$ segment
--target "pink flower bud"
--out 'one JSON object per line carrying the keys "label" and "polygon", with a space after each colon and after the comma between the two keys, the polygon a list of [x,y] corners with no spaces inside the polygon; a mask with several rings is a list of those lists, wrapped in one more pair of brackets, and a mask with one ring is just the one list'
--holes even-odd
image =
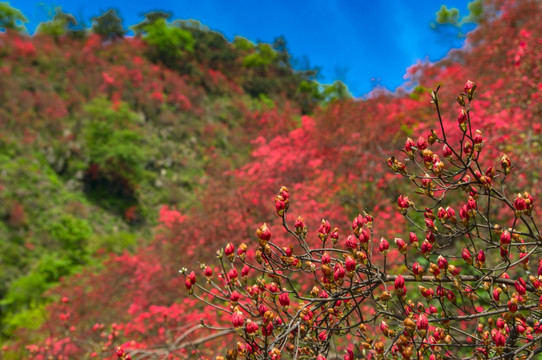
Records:
{"label": "pink flower bud", "polygon": [[395,289],[397,290],[401,289],[405,287],[405,281],[403,277],[404,276],[398,275],[395,280],[394,283]]}
{"label": "pink flower bud", "polygon": [[471,100],[473,99],[475,91],[476,91],[476,84],[473,82],[469,80],[468,80],[465,85],[464,87],[464,91],[467,96],[468,99]]}
{"label": "pink flower bud", "polygon": [[434,314],[438,313],[438,312],[437,308],[433,305],[430,305],[428,309],[428,313],[430,314]]}
{"label": "pink flower bud", "polygon": [[366,244],[368,243],[370,239],[370,235],[369,232],[365,229],[363,229],[360,231],[359,240],[362,244]]}
{"label": "pink flower bud", "polygon": [[379,251],[382,253],[386,253],[389,249],[389,243],[383,238],[382,237],[379,246]]}
{"label": "pink flower bud", "polygon": [[425,240],[424,241],[421,246],[421,252],[425,255],[430,253],[432,249],[433,246],[432,245],[429,241]]}
{"label": "pink flower bud", "polygon": [[504,230],[501,235],[500,240],[501,244],[508,245],[506,244],[510,244],[511,240],[511,235],[509,231],[505,230]]}
{"label": "pink flower bud", "polygon": [[465,248],[462,251],[462,256],[466,263],[467,262],[468,264],[472,264],[473,260],[472,261],[472,256],[469,250]]}
{"label": "pink flower bud", "polygon": [[500,294],[502,291],[503,290],[497,287],[495,287],[493,291],[493,299],[498,302],[500,299]]}
{"label": "pink flower bud", "polygon": [[492,338],[495,344],[495,346],[500,347],[504,347],[506,343],[506,339],[502,333],[500,331],[496,330],[497,331],[492,332]]}
{"label": "pink flower bud", "polygon": [[465,154],[466,155],[470,156],[471,155],[473,151],[473,147],[472,143],[468,142],[465,142],[464,147],[463,145],[463,150]]}
{"label": "pink flower bud", "polygon": [[423,314],[420,314],[417,321],[416,325],[418,330],[427,330],[429,325],[427,317]]}
{"label": "pink flower bud", "polygon": [[326,331],[323,331],[318,334],[318,336],[319,340],[324,342],[324,340],[325,342],[327,338],[327,334]]}
{"label": "pink flower bud", "polygon": [[[477,204],[473,197],[471,196],[470,196],[467,202],[467,207],[469,211],[473,211],[477,209]],[[472,213],[473,215],[474,217],[474,213]]]}
{"label": "pink flower bud", "polygon": [[401,254],[406,254],[407,248],[407,246],[403,239],[399,238],[395,238],[395,242]]}
{"label": "pink flower bud", "polygon": [[476,132],[473,138],[474,145],[475,144],[480,144],[484,141],[483,140],[482,134],[480,130],[476,130]]}
{"label": "pink flower bud", "polygon": [[304,220],[300,215],[295,222],[294,226],[298,234],[302,233],[304,228],[306,227]]}
{"label": "pink flower bud", "polygon": [[210,266],[206,266],[204,270],[204,275],[207,277],[212,277],[213,273],[213,272]]}
{"label": "pink flower bud", "polygon": [[412,159],[413,155],[413,147],[416,147],[416,143],[414,143],[414,142],[411,138],[407,138],[406,142],[405,143],[405,151]]}
{"label": "pink flower bud", "polygon": [[334,277],[335,281],[339,281],[337,280],[344,278],[345,274],[345,270],[343,266],[340,263],[336,263],[334,269]]}
{"label": "pink flower bud", "polygon": [[416,146],[418,150],[422,151],[428,148],[428,144],[424,137],[422,136],[420,136],[417,141]]}
{"label": "pink flower bud", "polygon": [[448,159],[451,159],[452,155],[453,154],[451,149],[445,144],[443,147],[443,156]]}
{"label": "pink flower bud", "polygon": [[518,308],[517,301],[515,298],[512,298],[512,299],[508,301],[508,308],[510,313],[513,313],[517,312]]}
{"label": "pink flower bud", "polygon": [[277,197],[276,201],[275,202],[275,208],[276,212],[279,216],[283,216],[284,215],[284,211],[286,207],[286,204],[282,197]]}
{"label": "pink flower bud", "polygon": [[318,230],[318,237],[323,241],[325,241],[327,238],[331,230],[331,226],[329,222],[327,220],[323,219],[322,220],[320,226]]}
{"label": "pink flower bud", "polygon": [[121,347],[117,347],[116,352],[116,354],[118,358],[122,358],[122,357],[125,353],[123,348]]}
{"label": "pink flower bud", "polygon": [[275,282],[270,282],[272,283],[267,284],[267,290],[272,293],[276,293],[280,290]]}
{"label": "pink flower bud", "polygon": [[279,295],[279,302],[282,307],[287,307],[290,305],[290,301],[289,294],[285,292]]}
{"label": "pink flower bud", "polygon": [[514,284],[516,291],[519,295],[524,295],[526,292],[526,284],[524,280],[520,277]]}
{"label": "pink flower bud", "polygon": [[429,300],[433,297],[434,293],[433,289],[429,288],[426,288],[420,285],[419,284],[418,288],[421,294],[425,299]]}
{"label": "pink flower bud", "polygon": [[467,224],[469,221],[470,216],[469,214],[469,210],[466,204],[460,209],[460,217],[463,222]]}
{"label": "pink flower bud", "polygon": [[480,249],[480,250],[477,256],[477,261],[479,264],[479,266],[483,266],[485,262],[486,258],[485,253],[483,249]]}
{"label": "pink flower bud", "polygon": [[446,270],[448,267],[448,261],[441,255],[440,254],[437,260],[438,268],[441,270]]}
{"label": "pink flower bud", "polygon": [[354,259],[352,257],[348,256],[347,255],[345,262],[345,266],[347,271],[350,272],[354,271],[356,267],[356,263]]}
{"label": "pink flower bud", "polygon": [[230,301],[234,303],[238,302],[239,298],[240,298],[240,294],[235,290],[231,293],[230,297]]}
{"label": "pink flower bud", "polygon": [[321,258],[322,264],[329,264],[331,261],[331,257],[329,253],[328,252],[324,252],[324,253]]}
{"label": "pink flower bud", "polygon": [[235,251],[235,247],[234,246],[231,242],[227,244],[224,250],[224,254],[227,256],[233,255]]}
{"label": "pink flower bud", "polygon": [[354,235],[349,235],[346,241],[346,248],[349,249],[354,249],[357,247],[357,243],[356,238]]}
{"label": "pink flower bud", "polygon": [[526,204],[525,200],[521,195],[519,193],[514,201],[514,208],[515,208],[517,212],[521,212],[525,210],[526,210]]}
{"label": "pink flower bud", "polygon": [[346,353],[347,352],[344,356],[343,360],[354,360],[354,355],[352,350],[350,349],[346,349]]}
{"label": "pink flower bud", "polygon": [[415,233],[411,232],[409,234],[409,242],[412,244],[416,243],[416,244],[418,243],[418,239]]}
{"label": "pink flower bud", "polygon": [[327,358],[320,354],[316,357],[316,360],[327,360]]}
{"label": "pink flower bud", "polygon": [[191,290],[192,287],[192,283],[189,278],[186,278],[185,283],[185,287],[186,285],[187,290]]}
{"label": "pink flower bud", "polygon": [[235,311],[232,315],[231,319],[232,323],[232,324],[235,328],[239,328],[243,326],[244,321],[244,317],[242,313],[239,311]]}
{"label": "pink flower bud", "polygon": [[253,334],[257,332],[258,330],[258,324],[254,322],[250,321],[252,320],[247,320],[246,329],[247,334]]}
{"label": "pink flower bud", "polygon": [[249,266],[245,264],[241,271],[241,275],[242,277],[246,277],[248,274],[250,270]]}
{"label": "pink flower bud", "polygon": [[412,268],[413,273],[417,276],[421,276],[423,274],[424,270],[422,266],[417,262],[416,261],[413,265],[413,270]]}
{"label": "pink flower bud", "polygon": [[404,215],[409,207],[410,206],[410,202],[407,196],[401,195],[400,195],[397,203],[399,212]]}
{"label": "pink flower bud", "polygon": [[380,329],[384,334],[389,333],[389,326],[385,320],[382,320],[381,324],[380,325]]}
{"label": "pink flower bud", "polygon": [[238,273],[236,269],[234,268],[232,268],[228,273],[228,278],[230,281],[234,281],[238,277]]}
{"label": "pink flower bud", "polygon": [[509,157],[507,155],[503,155],[501,158],[501,167],[502,167],[505,174],[509,174],[510,172],[511,165],[511,161]]}
{"label": "pink flower bud", "polygon": [[422,188],[423,187],[429,189],[433,188],[433,186],[432,179],[428,177],[424,177],[421,181]]}
{"label": "pink flower bud", "polygon": [[464,109],[461,109],[459,114],[458,117],[458,123],[462,131],[466,131],[466,123],[468,119],[467,114]]}
{"label": "pink flower bud", "polygon": [[353,220],[352,227],[353,231],[354,230],[358,228],[363,226],[365,224],[365,220],[363,216],[361,214],[357,214],[359,215]]}
{"label": "pink flower bud", "polygon": [[265,223],[257,229],[256,233],[258,238],[263,241],[269,241],[271,237],[271,233],[269,229]]}
{"label": "pink flower bud", "polygon": [[437,212],[437,217],[444,223],[448,216],[448,214],[444,208],[442,207],[440,207]]}

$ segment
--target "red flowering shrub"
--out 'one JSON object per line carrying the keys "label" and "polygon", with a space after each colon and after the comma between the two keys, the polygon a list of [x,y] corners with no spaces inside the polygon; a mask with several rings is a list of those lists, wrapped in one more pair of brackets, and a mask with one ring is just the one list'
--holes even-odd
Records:
{"label": "red flowering shrub", "polygon": [[[390,168],[412,182],[413,194],[399,196],[397,209],[414,229],[410,234],[398,234],[391,245],[373,226],[383,219],[366,213],[356,216],[349,231],[343,236],[326,220],[322,220],[318,228],[308,227],[303,218],[289,219],[288,214],[297,203],[291,201],[289,190],[283,186],[275,197],[275,210],[289,238],[278,241],[265,223],[256,229],[256,242],[228,245],[217,253],[220,264],[218,274],[203,264],[201,272],[186,272],[185,288],[198,300],[230,316],[231,325],[241,340],[227,350],[226,359],[334,358],[344,350],[344,359],[365,358],[421,358],[436,359],[468,357],[493,358],[531,358],[542,350],[536,343],[542,338],[542,324],[538,321],[542,307],[542,260],[539,265],[541,238],[533,213],[535,199],[527,192],[509,195],[505,181],[514,175],[514,165],[508,156],[502,154],[498,164],[486,165],[490,160],[483,157],[488,145],[481,130],[472,127],[471,106],[475,99],[476,85],[469,80],[457,98],[460,114],[454,129],[442,119],[438,89],[431,92],[440,125],[415,140],[407,139],[401,158],[393,156],[387,161]],[[392,253],[396,260],[391,268],[388,259]]]}

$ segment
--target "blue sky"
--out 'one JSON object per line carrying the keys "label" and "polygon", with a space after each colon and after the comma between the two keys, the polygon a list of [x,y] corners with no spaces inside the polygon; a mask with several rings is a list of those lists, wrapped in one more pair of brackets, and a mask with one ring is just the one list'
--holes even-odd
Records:
{"label": "blue sky", "polygon": [[432,30],[430,24],[442,4],[459,8],[465,14],[469,0],[338,0],[334,1],[314,0],[276,0],[272,1],[254,0],[196,0],[156,1],[152,2],[139,0],[95,0],[91,2],[78,0],[58,0],[49,2],[25,1],[10,1],[11,5],[21,10],[30,21],[27,27],[31,34],[39,22],[47,19],[47,9],[61,6],[64,11],[83,17],[90,25],[90,18],[112,7],[118,9],[126,27],[142,21],[141,14],[151,10],[162,9],[174,12],[174,18],[198,20],[210,28],[222,32],[229,40],[238,34],[254,41],[270,42],[279,35],[285,35],[291,53],[296,57],[307,56],[311,65],[322,67],[322,82],[331,82],[338,78],[346,82],[352,92],[359,96],[368,93],[376,83],[392,90],[402,84],[407,67],[421,59],[439,60],[452,48],[461,46],[463,40]]}

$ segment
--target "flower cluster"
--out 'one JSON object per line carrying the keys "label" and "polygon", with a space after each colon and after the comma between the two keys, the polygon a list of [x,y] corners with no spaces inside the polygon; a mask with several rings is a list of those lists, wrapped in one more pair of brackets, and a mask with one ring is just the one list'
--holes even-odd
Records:
{"label": "flower cluster", "polygon": [[[481,155],[485,141],[481,131],[471,129],[471,106],[476,94],[476,85],[469,80],[457,100],[460,107],[459,130],[454,142],[448,140],[440,110],[438,89],[430,93],[439,118],[440,133],[432,130],[417,140],[407,139],[404,150],[406,160],[391,157],[387,162],[391,169],[413,183],[416,202],[406,195],[399,195],[397,209],[411,226],[407,242],[400,237],[395,238],[393,246],[383,237],[376,241],[373,224],[379,220],[366,213],[353,218],[351,231],[343,242],[339,242],[339,229],[323,218],[314,233],[319,242],[312,241],[310,232],[302,217],[298,217],[292,231],[288,224],[291,197],[284,185],[275,198],[275,211],[293,242],[283,248],[273,242],[270,228],[265,223],[257,229],[252,258],[245,256],[247,245],[241,244],[236,256],[234,244],[229,243],[223,253],[229,261],[219,253],[222,271],[217,277],[206,267],[204,272],[211,290],[195,282],[193,272],[186,276],[186,286],[192,292],[194,287],[217,300],[214,306],[231,315],[231,324],[243,341],[227,353],[226,359],[246,358],[251,359],[310,358],[323,359],[338,348],[344,347],[344,359],[367,358],[439,359],[452,358],[467,354],[484,358],[503,356],[510,358],[527,357],[539,352],[536,343],[542,336],[542,326],[537,320],[542,314],[542,260],[531,273],[529,259],[542,253],[539,233],[533,215],[535,200],[527,191],[511,200],[507,197],[504,184],[507,176],[511,175],[511,160],[503,154],[500,169],[490,165],[483,173]],[[399,252],[401,261],[388,263],[389,252]],[[237,267],[247,269],[241,279],[237,275]],[[502,207],[509,209],[508,217],[502,217]],[[229,307],[219,302],[229,298]],[[434,149],[440,143],[441,155]],[[249,268],[254,276],[247,276]]]}

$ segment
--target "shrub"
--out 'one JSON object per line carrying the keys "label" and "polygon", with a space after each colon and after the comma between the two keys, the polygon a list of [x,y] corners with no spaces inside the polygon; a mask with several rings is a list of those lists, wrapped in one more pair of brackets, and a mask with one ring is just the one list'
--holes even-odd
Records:
{"label": "shrub", "polygon": [[92,229],[86,220],[76,218],[70,215],[65,214],[56,222],[51,225],[50,229],[50,233],[53,238],[58,241],[64,250],[75,251],[84,249],[86,242],[92,233]]}
{"label": "shrub", "polygon": [[144,152],[142,148],[144,143],[142,135],[136,130],[135,125],[138,116],[131,111],[127,105],[121,103],[115,110],[108,101],[102,98],[97,98],[84,108],[89,117],[84,126],[83,132],[85,137],[89,166],[87,173],[97,178],[103,177],[113,183],[118,191],[133,192],[133,186],[143,178]]}
{"label": "shrub", "polygon": [[185,52],[193,52],[194,46],[194,39],[191,33],[185,30],[167,24],[166,20],[164,18],[160,18],[152,23],[145,26],[144,30],[148,33],[144,36],[144,40],[152,47],[153,51],[152,57],[168,66],[174,66],[179,60]]}
{"label": "shrub", "polygon": [[283,186],[275,197],[275,209],[290,240],[276,240],[266,223],[257,228],[255,244],[228,244],[217,253],[219,267],[201,266],[201,275],[184,269],[187,291],[204,304],[212,305],[222,314],[229,314],[232,327],[241,340],[227,351],[226,359],[242,357],[249,359],[318,359],[335,358],[344,351],[344,359],[365,358],[443,359],[454,358],[532,358],[542,350],[537,344],[542,337],[541,313],[542,305],[542,260],[539,264],[541,238],[534,215],[535,199],[527,192],[509,196],[505,181],[515,176],[512,161],[502,154],[499,167],[481,156],[488,145],[481,131],[471,127],[471,105],[476,93],[476,84],[468,81],[457,99],[459,106],[458,126],[454,132],[442,121],[438,88],[430,93],[439,119],[438,131],[432,130],[416,140],[407,139],[403,152],[405,160],[393,156],[388,159],[389,168],[412,182],[413,194],[398,196],[397,209],[412,226],[411,234],[398,234],[392,242],[379,237],[373,225],[383,220],[365,212],[355,217],[345,240],[327,220],[322,220],[317,231],[317,243],[308,235],[309,229],[301,216],[294,223],[287,217],[296,196]]}

